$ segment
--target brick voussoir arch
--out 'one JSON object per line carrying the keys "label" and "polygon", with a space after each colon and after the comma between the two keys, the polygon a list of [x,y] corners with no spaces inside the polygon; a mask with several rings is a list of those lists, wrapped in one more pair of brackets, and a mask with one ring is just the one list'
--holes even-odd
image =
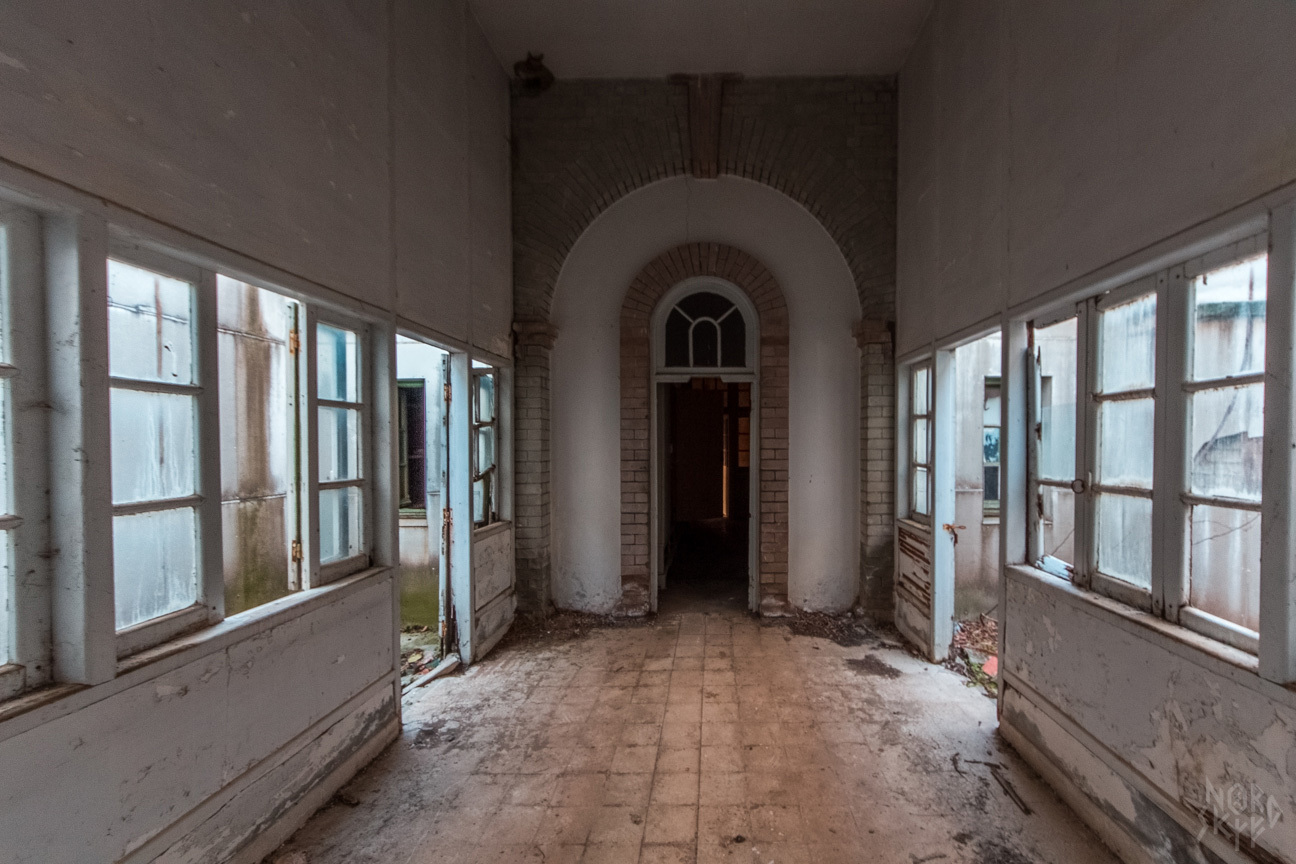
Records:
{"label": "brick voussoir arch", "polygon": [[649,609],[650,559],[650,397],[652,384],[651,319],[658,302],[671,288],[692,277],[711,277],[724,280],[743,290],[756,308],[760,339],[758,367],[759,488],[753,522],[759,532],[759,560],[753,563],[760,577],[759,597],[764,610],[786,606],[788,579],[788,508],[789,328],[786,301],[776,280],[758,259],[732,246],[714,243],[691,243],[673,248],[650,261],[632,281],[624,299],[620,318],[621,518],[622,597],[620,612],[632,615],[643,614]]}

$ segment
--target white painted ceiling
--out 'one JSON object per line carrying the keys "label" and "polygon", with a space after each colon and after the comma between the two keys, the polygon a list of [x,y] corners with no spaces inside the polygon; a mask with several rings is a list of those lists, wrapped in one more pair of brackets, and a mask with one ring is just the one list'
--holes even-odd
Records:
{"label": "white painted ceiling", "polygon": [[654,78],[676,73],[736,72],[752,76],[864,74],[893,74],[898,72],[920,30],[933,0],[468,0],[500,61],[509,68],[529,52],[545,54],[545,64],[560,78]]}

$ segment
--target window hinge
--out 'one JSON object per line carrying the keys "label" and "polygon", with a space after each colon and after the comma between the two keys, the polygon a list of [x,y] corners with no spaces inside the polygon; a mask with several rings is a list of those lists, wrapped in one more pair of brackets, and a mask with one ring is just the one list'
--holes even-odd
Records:
{"label": "window hinge", "polygon": [[443,385],[443,398],[445,403],[449,404],[451,401],[452,388],[451,384],[447,383]]}
{"label": "window hinge", "polygon": [[288,347],[291,355],[295,355],[299,353],[300,349],[300,338],[299,331],[295,328],[289,332],[288,341]]}
{"label": "window hinge", "polygon": [[452,527],[453,521],[452,512],[450,508],[443,508],[443,518],[442,516],[443,525],[448,528]]}
{"label": "window hinge", "polygon": [[292,542],[291,549],[291,560],[294,562],[301,562],[304,557],[302,543],[296,540]]}

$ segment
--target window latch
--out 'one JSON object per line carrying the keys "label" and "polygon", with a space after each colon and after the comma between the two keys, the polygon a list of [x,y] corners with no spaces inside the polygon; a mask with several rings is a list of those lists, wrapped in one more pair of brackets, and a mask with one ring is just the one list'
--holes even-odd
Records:
{"label": "window latch", "polygon": [[946,523],[941,527],[952,536],[953,545],[957,546],[958,540],[958,530],[966,530],[966,526],[962,525],[955,525],[951,523]]}

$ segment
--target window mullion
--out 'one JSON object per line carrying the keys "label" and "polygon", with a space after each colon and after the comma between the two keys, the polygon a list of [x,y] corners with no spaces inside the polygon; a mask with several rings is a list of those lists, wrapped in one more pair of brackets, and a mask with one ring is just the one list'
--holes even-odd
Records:
{"label": "window mullion", "polygon": [[1259,663],[1260,675],[1281,685],[1296,682],[1296,587],[1293,583],[1293,569],[1296,564],[1296,525],[1289,517],[1296,480],[1296,401],[1293,397],[1292,381],[1296,378],[1296,215],[1296,202],[1288,202],[1271,213],[1269,249],[1266,323],[1265,393],[1262,507]]}
{"label": "window mullion", "polygon": [[1157,286],[1156,402],[1154,423],[1153,490],[1153,533],[1151,587],[1154,613],[1176,623],[1188,596],[1188,520],[1190,511],[1179,494],[1186,489],[1187,405],[1183,385],[1187,378],[1191,336],[1190,300],[1182,266],[1158,275]]}
{"label": "window mullion", "polygon": [[1077,315],[1077,347],[1076,404],[1077,408],[1075,465],[1076,479],[1081,481],[1081,491],[1075,495],[1074,510],[1075,528],[1074,563],[1076,584],[1087,588],[1092,586],[1092,576],[1096,569],[1097,555],[1094,527],[1096,496],[1093,490],[1097,459],[1097,402],[1090,396],[1097,390],[1098,368],[1098,334],[1096,302],[1091,300],[1080,305]]}
{"label": "window mullion", "polygon": [[107,284],[108,235],[104,220],[83,215],[47,218],[46,251],[49,308],[60,311],[47,319],[51,417],[49,440],[51,548],[60,549],[53,561],[53,674],[58,681],[95,684],[115,677],[117,656],[115,620],[110,436],[103,434],[104,419],[110,417]]}
{"label": "window mullion", "polygon": [[319,587],[321,576],[319,494],[320,496],[318,370],[318,354],[316,347],[318,336],[318,320],[314,306],[306,305],[304,312],[305,322],[299,333],[300,352],[304,355],[304,408],[301,420],[303,455],[301,470],[301,501],[305,537],[302,562],[304,587]]}
{"label": "window mullion", "polygon": [[202,389],[196,395],[197,489],[203,500],[198,506],[198,539],[200,600],[207,608],[209,621],[215,622],[224,617],[224,579],[221,495],[219,366],[217,292],[217,281],[215,272],[203,270],[195,287],[196,301],[196,352],[197,380]]}

